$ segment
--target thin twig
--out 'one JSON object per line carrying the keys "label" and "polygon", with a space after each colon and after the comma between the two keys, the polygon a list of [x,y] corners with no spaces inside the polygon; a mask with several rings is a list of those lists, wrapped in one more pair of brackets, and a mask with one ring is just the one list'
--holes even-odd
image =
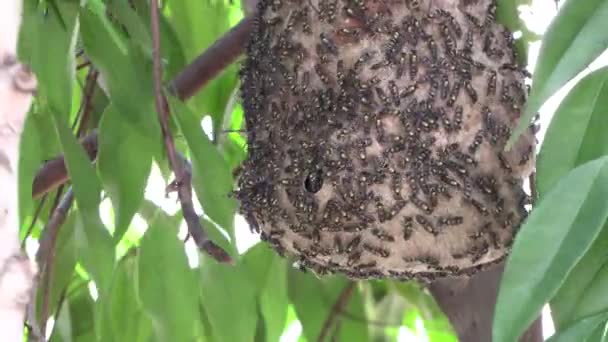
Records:
{"label": "thin twig", "polygon": [[318,342],[323,342],[326,336],[330,331],[332,326],[342,310],[347,304],[354,292],[356,282],[350,281],[342,291],[329,313],[327,318],[325,321],[318,338]]}
{"label": "thin twig", "polygon": [[21,245],[21,249],[24,250],[25,248],[26,242],[32,231],[41,213],[47,198],[48,198],[48,195],[44,195],[41,200],[36,209],[31,222],[23,238]]}
{"label": "thin twig", "polygon": [[44,234],[40,242],[40,246],[36,255],[36,259],[42,274],[42,289],[43,300],[40,317],[40,336],[46,336],[46,321],[48,317],[50,294],[52,286],[52,280],[56,248],[56,244],[60,229],[73,202],[74,197],[72,189],[70,186],[53,212],[44,230]]}
{"label": "thin twig", "polygon": [[[63,154],[56,158],[48,161],[41,166],[34,179],[32,187],[32,197],[35,199],[39,198],[55,189],[70,180]],[[79,141],[92,161],[96,159],[98,145],[97,144],[97,131],[94,130]]]}
{"label": "thin twig", "polygon": [[[170,84],[169,89],[182,100],[186,100],[194,95],[212,79],[227,66],[234,62],[239,55],[243,52],[250,34],[253,28],[253,17],[249,16],[245,18],[231,30],[218,39],[211,47],[206,50],[182,71]],[[33,185],[32,197],[36,199],[53,190],[58,186],[68,181],[69,177],[62,154],[44,164],[36,174]],[[97,151],[97,131],[92,131],[89,135],[85,136],[81,142],[89,154],[90,159],[94,159]]]}
{"label": "thin twig", "polygon": [[83,103],[79,125],[77,132],[77,137],[82,137],[83,133],[86,131],[93,107],[92,104],[92,100],[97,82],[97,80],[99,73],[96,69],[90,69],[87,75],[84,91],[82,103]]}
{"label": "thin twig", "polygon": [[169,108],[167,102],[162,93],[162,74],[160,56],[160,37],[158,0],[153,0],[150,5],[151,23],[151,28],[153,40],[154,91],[155,95],[155,104],[163,136],[164,143],[169,161],[178,182],[178,194],[180,201],[184,218],[187,224],[189,233],[191,234],[198,247],[205,251],[219,262],[227,263],[231,263],[232,260],[228,253],[211,241],[202,227],[197,213],[195,212],[192,200],[192,194],[191,179],[185,171],[183,162],[179,160],[177,154],[171,131],[169,127]]}

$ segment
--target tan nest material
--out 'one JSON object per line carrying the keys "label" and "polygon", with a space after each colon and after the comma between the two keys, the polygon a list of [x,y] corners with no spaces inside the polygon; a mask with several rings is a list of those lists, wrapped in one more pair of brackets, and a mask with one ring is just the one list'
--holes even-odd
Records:
{"label": "tan nest material", "polygon": [[526,101],[525,71],[517,65],[512,34],[495,21],[496,4],[489,0],[398,0],[262,0],[241,74],[249,153],[238,182],[237,197],[247,220],[280,255],[295,257],[303,266],[321,274],[340,272],[354,279],[387,278],[427,280],[453,274],[470,274],[504,258],[525,215],[528,198],[521,185],[534,167],[535,138],[530,128],[508,153],[503,149]]}

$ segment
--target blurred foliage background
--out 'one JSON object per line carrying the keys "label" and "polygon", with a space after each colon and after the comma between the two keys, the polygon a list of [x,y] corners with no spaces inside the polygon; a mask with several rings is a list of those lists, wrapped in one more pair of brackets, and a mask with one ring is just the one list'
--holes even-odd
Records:
{"label": "blurred foliage background", "polygon": [[[450,324],[428,292],[416,283],[384,281],[352,282],[340,276],[317,278],[276,255],[252,234],[241,216],[236,215],[237,203],[226,195],[234,186],[233,171],[247,154],[243,115],[238,92],[238,62],[229,66],[186,103],[170,98],[176,147],[191,162],[196,210],[212,239],[232,255],[235,265],[220,264],[198,250],[188,234],[176,195],[164,191],[174,178],[164,152],[153,96],[152,49],[148,0],[26,0],[19,50],[20,60],[30,64],[38,77],[39,90],[25,125],[21,147],[20,176],[20,233],[24,248],[40,263],[41,273],[34,304],[29,311],[26,329],[30,337],[41,334],[53,341],[317,341],[323,332],[326,341],[396,341],[449,342],[457,340]],[[531,6],[531,0],[499,0],[498,19],[516,33],[521,62],[534,61],[531,96],[521,127],[541,108],[542,136],[547,132],[539,157],[538,186],[541,203],[518,237],[503,280],[495,322],[497,341],[510,341],[509,328],[521,333],[547,302],[551,302],[557,331],[554,341],[602,341],[608,308],[605,298],[606,250],[606,170],[608,75],[606,68],[587,68],[608,46],[605,24],[608,13],[607,0],[565,1],[541,42],[539,20],[548,23],[557,10],[557,1],[537,0],[556,9],[523,22],[522,7]],[[163,0],[160,32],[164,81],[168,83],[207,48],[245,16],[238,0]],[[40,168],[63,153],[72,182],[32,199],[32,180]],[[93,164],[77,139],[97,133],[97,158]],[[570,93],[558,107],[559,101],[547,109],[546,102],[558,89]],[[335,310],[337,301],[345,304]]]}

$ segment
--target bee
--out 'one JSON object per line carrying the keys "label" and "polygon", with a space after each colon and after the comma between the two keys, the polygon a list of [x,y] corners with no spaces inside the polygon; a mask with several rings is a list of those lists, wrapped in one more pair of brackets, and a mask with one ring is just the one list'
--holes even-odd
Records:
{"label": "bee", "polygon": [[471,82],[467,81],[465,84],[465,91],[471,100],[473,104],[477,102],[478,100],[478,96],[476,91],[472,86]]}
{"label": "bee", "polygon": [[484,216],[488,216],[488,211],[486,207],[478,201],[472,198],[471,198],[467,200],[472,206],[476,208],[478,212],[482,214]]}
{"label": "bee", "polygon": [[454,105],[457,99],[461,89],[463,81],[462,80],[458,80],[456,81],[455,81],[454,85],[449,95],[449,97],[447,103],[448,106],[451,107]]}
{"label": "bee", "polygon": [[471,53],[473,48],[474,41],[473,40],[473,33],[472,31],[468,31],[466,36],[465,41],[464,51],[468,53]]}
{"label": "bee", "polygon": [[443,216],[445,217],[441,217],[437,220],[439,225],[444,225],[453,226],[463,224],[464,220],[462,216]]}
{"label": "bee", "polygon": [[363,249],[364,249],[370,253],[383,258],[387,258],[390,256],[390,252],[384,248],[372,246],[371,244],[364,243],[366,244],[363,244]]}
{"label": "bee", "polygon": [[465,16],[467,20],[473,24],[473,25],[479,29],[480,29],[483,27],[480,23],[479,19],[469,13],[466,13],[465,11]]}
{"label": "bee", "polygon": [[433,102],[436,96],[437,91],[439,87],[439,82],[434,78],[431,79],[431,81],[428,96],[428,101]]}
{"label": "bee", "polygon": [[351,267],[352,266],[360,260],[362,252],[360,251],[356,251],[356,252],[349,254],[348,258],[347,259],[347,266]]}
{"label": "bee", "polygon": [[393,242],[396,240],[392,237],[394,236],[389,235],[381,230],[377,228],[375,228],[371,230],[371,233],[375,236],[380,240],[388,242]]}
{"label": "bee", "polygon": [[361,237],[359,236],[357,236],[351,240],[347,245],[346,247],[346,251],[347,253],[351,253],[352,251],[358,247],[361,241]]}
{"label": "bee", "polygon": [[366,51],[362,53],[362,54],[357,60],[355,63],[354,67],[355,71],[356,71],[360,70],[363,65],[367,63],[375,56],[375,52],[373,51]]}
{"label": "bee", "polygon": [[491,95],[495,95],[496,93],[497,75],[496,71],[492,70],[490,73],[490,77],[488,78],[486,92],[488,96]]}
{"label": "bee", "polygon": [[390,64],[389,62],[385,60],[371,65],[370,69],[374,71],[375,71],[382,68],[388,67]]}
{"label": "bee", "polygon": [[462,106],[457,106],[455,110],[454,117],[453,122],[454,120],[454,129],[459,130],[462,128],[463,113],[463,109]]}
{"label": "bee", "polygon": [[438,232],[429,220],[424,217],[425,216],[420,215],[416,215],[415,218],[417,223],[425,230],[433,235],[438,235]]}
{"label": "bee", "polygon": [[328,75],[321,65],[319,64],[315,64],[314,68],[316,73],[321,81],[325,84],[329,84],[330,80]]}
{"label": "bee", "polygon": [[410,79],[413,80],[415,79],[418,73],[418,58],[416,50],[414,48],[410,54],[409,62],[410,70]]}
{"label": "bee", "polygon": [[388,82],[388,90],[390,91],[393,101],[397,106],[401,102],[399,96],[399,90],[395,81],[392,80]]}
{"label": "bee", "polygon": [[413,219],[410,217],[404,217],[402,220],[403,238],[406,242],[411,237],[413,230]]}
{"label": "bee", "polygon": [[359,264],[355,266],[355,268],[357,271],[361,271],[362,270],[376,267],[377,263],[376,261],[371,261],[371,262]]}
{"label": "bee", "polygon": [[505,171],[512,172],[512,169],[509,163],[503,154],[502,152],[498,154],[498,158],[500,163],[501,168],[505,170]]}
{"label": "bee", "polygon": [[533,149],[532,146],[529,146],[525,152],[522,155],[520,159],[519,164],[520,166],[525,164],[529,161],[532,154]]}
{"label": "bee", "polygon": [[438,50],[436,42],[431,38],[430,37],[427,41],[428,49],[430,53],[431,57],[433,61],[436,61],[438,57]]}

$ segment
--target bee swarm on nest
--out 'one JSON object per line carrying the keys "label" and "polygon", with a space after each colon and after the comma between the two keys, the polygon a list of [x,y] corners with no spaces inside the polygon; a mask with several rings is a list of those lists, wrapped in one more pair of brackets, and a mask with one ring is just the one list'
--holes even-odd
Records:
{"label": "bee swarm on nest", "polygon": [[353,279],[385,278],[430,280],[450,275],[471,274],[506,257],[516,231],[526,215],[527,196],[521,186],[534,167],[535,137],[530,128],[507,153],[503,150],[527,98],[526,71],[517,65],[512,33],[496,22],[496,3],[488,0],[261,0],[241,74],[249,153],[235,191],[241,211],[253,228],[281,255],[292,257],[318,274],[342,273]]}

